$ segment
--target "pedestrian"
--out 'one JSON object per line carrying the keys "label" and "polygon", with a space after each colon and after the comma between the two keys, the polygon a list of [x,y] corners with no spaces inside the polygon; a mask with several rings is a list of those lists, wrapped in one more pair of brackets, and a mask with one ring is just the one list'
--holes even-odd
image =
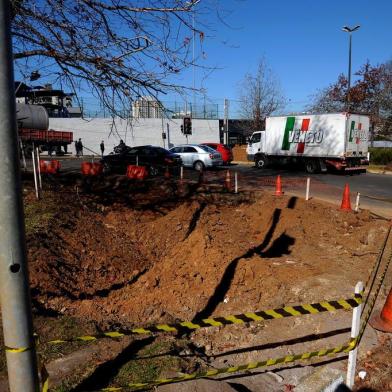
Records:
{"label": "pedestrian", "polygon": [[102,157],[104,156],[104,149],[105,151],[104,141],[102,140],[100,144],[100,148]]}
{"label": "pedestrian", "polygon": [[81,138],[79,138],[78,143],[79,155],[83,156],[83,144],[81,140]]}
{"label": "pedestrian", "polygon": [[75,152],[77,157],[79,157],[79,144],[77,140],[75,140],[74,144],[75,148]]}

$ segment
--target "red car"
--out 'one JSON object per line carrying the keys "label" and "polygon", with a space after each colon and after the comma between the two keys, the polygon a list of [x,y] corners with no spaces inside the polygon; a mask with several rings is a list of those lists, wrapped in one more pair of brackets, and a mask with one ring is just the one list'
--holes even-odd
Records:
{"label": "red car", "polygon": [[221,154],[222,158],[224,164],[229,164],[233,160],[233,156],[231,148],[224,144],[218,143],[212,143],[208,142],[206,143],[200,143],[202,144],[210,147],[217,151]]}

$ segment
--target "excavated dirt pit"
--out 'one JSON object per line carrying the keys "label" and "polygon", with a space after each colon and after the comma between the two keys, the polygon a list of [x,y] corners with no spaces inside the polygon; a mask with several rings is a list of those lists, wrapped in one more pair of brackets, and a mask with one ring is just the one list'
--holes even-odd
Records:
{"label": "excavated dirt pit", "polygon": [[45,228],[36,232],[28,237],[28,247],[31,285],[34,298],[44,307],[65,314],[94,320],[103,326],[113,324],[129,327],[136,323],[167,322],[182,319],[275,307],[287,304],[315,301],[341,295],[350,295],[356,282],[364,279],[370,270],[389,223],[374,218],[365,210],[358,214],[343,212],[329,205],[290,197],[277,198],[267,192],[244,199],[215,194],[213,198],[206,198],[204,193],[161,207],[136,209],[119,202],[105,206],[96,198],[64,191],[50,193],[39,203],[53,203],[58,210]]}
{"label": "excavated dirt pit", "polygon": [[[331,299],[351,297],[356,281],[367,279],[387,230],[388,222],[372,217],[369,212],[347,213],[329,205],[288,196],[276,197],[267,192],[247,195],[211,194],[204,189],[179,199],[173,194],[173,188],[160,186],[155,191],[154,201],[165,195],[167,203],[149,203],[147,194],[139,194],[130,201],[144,200],[142,208],[131,202],[109,200],[104,191],[93,196],[75,191],[73,187],[62,186],[60,190],[46,192],[35,211],[53,212],[43,225],[37,225],[28,230],[28,254],[33,302],[37,313],[62,315],[94,323],[98,329],[124,328],[234,314]],[[343,312],[343,317],[336,314],[321,315],[316,321],[306,317],[252,324],[245,329],[241,325],[207,329],[190,335],[194,347],[200,347],[217,365],[252,359],[252,355],[242,353],[220,361],[219,356],[227,350],[264,345],[269,342],[282,342],[298,334],[322,333],[332,329],[345,328],[350,325],[350,313]],[[25,206],[35,202],[31,192],[27,190]]]}

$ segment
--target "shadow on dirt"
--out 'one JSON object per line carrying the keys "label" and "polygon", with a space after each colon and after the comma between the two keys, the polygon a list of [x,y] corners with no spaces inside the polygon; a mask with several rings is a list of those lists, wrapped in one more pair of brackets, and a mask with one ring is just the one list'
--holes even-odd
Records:
{"label": "shadow on dirt", "polygon": [[[216,308],[224,299],[230,287],[236,271],[238,264],[241,259],[248,259],[256,255],[267,258],[280,257],[291,253],[289,247],[295,244],[295,239],[283,232],[272,244],[269,249],[265,250],[272,238],[279,221],[282,213],[282,209],[275,209],[272,216],[272,222],[261,244],[248,250],[247,252],[231,261],[224,272],[220,281],[216,287],[214,292],[203,309],[194,316],[193,321],[209,317],[214,312]],[[291,197],[288,203],[288,208],[294,208],[296,201],[296,197]]]}
{"label": "shadow on dirt", "polygon": [[69,392],[78,392],[95,391],[99,389],[107,387],[111,381],[118,373],[121,368],[134,357],[136,353],[153,342],[156,337],[150,337],[143,339],[134,341],[129,345],[118,355],[113,359],[104,363],[97,367],[91,375],[76,387]]}

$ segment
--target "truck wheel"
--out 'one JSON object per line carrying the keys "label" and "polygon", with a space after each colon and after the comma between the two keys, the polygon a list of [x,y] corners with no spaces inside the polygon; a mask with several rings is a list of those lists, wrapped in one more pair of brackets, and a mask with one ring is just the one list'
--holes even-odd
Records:
{"label": "truck wheel", "polygon": [[305,169],[307,173],[312,174],[318,173],[320,170],[320,166],[318,161],[314,159],[313,159],[305,162]]}
{"label": "truck wheel", "polygon": [[255,159],[255,166],[260,169],[265,168],[265,167],[267,164],[267,158],[264,156],[257,156]]}

